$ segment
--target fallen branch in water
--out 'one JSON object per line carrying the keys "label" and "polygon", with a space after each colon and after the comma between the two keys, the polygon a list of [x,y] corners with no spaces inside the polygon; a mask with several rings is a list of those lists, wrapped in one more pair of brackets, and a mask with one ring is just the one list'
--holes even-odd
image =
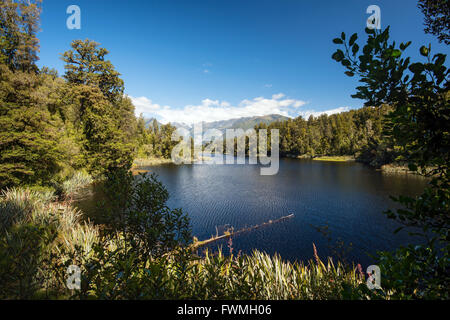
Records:
{"label": "fallen branch in water", "polygon": [[283,221],[294,217],[294,214],[291,214],[287,216],[284,216],[275,220],[270,220],[261,224],[241,229],[237,231],[226,231],[223,235],[212,237],[208,239],[201,241],[196,240],[195,236],[194,238],[194,243],[192,244],[192,248],[195,249],[206,245],[215,242],[219,240],[228,238],[239,234],[257,229],[265,226]]}

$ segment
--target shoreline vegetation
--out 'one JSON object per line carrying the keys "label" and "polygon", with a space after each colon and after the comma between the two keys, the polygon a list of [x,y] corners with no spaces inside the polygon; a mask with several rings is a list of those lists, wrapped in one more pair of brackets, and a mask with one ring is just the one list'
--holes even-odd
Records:
{"label": "shoreline vegetation", "polygon": [[316,157],[312,158],[312,160],[317,161],[323,161],[340,162],[350,162],[355,161],[354,157],[348,156],[322,156],[320,157]]}
{"label": "shoreline vegetation", "polygon": [[[173,164],[174,162],[170,159],[159,157],[149,157],[145,158],[136,158],[133,163],[131,170],[133,174],[137,174],[147,172],[149,171],[143,168],[148,167],[163,165],[166,164]],[[346,156],[318,156],[314,157],[309,155],[302,155],[298,156],[290,155],[285,155],[284,159],[285,158],[292,159],[309,159],[314,161],[335,162],[357,162],[366,163],[363,161],[359,160],[353,156],[350,155]],[[427,176],[417,171],[413,171],[409,170],[408,166],[404,164],[393,162],[395,163],[391,163],[383,165],[378,168],[370,166],[375,170],[381,171],[388,174],[407,174],[423,176]],[[211,157],[205,156],[193,161],[194,162],[206,161],[211,160]],[[427,172],[428,172],[432,169],[428,169]]]}
{"label": "shoreline vegetation", "polygon": [[[134,176],[135,175],[140,173],[144,173],[150,171],[144,168],[148,167],[157,166],[161,165],[170,164],[174,164],[173,160],[169,158],[157,157],[147,157],[143,158],[137,158],[133,161],[131,169],[130,169]],[[202,161],[207,161],[211,160],[211,157],[205,156],[201,156],[203,157],[199,157],[191,161],[194,163]]]}
{"label": "shoreline vegetation", "polygon": [[288,154],[284,156],[286,157],[284,158],[299,159],[310,159],[316,161],[321,161],[342,162],[346,162],[357,161],[354,156],[349,155],[345,155],[341,156],[342,155],[336,156],[312,156],[307,154],[295,156],[297,155]]}

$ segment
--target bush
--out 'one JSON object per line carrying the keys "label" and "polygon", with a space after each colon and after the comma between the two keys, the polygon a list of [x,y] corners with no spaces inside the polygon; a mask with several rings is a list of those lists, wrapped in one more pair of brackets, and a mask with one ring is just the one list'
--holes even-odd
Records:
{"label": "bush", "polygon": [[61,192],[64,198],[71,199],[80,194],[81,190],[89,185],[93,182],[91,175],[84,171],[76,171],[71,178],[63,182],[61,186]]}
{"label": "bush", "polygon": [[35,191],[28,189],[11,189],[2,192],[0,199],[0,280],[2,284],[0,291],[0,298],[27,298],[48,297],[51,293],[62,289],[62,282],[57,278],[58,274],[63,274],[66,270],[55,270],[54,266],[59,266],[73,259],[81,260],[81,257],[88,257],[94,243],[98,241],[98,229],[88,222],[81,223],[81,213],[67,204],[52,202],[55,198],[53,193]]}

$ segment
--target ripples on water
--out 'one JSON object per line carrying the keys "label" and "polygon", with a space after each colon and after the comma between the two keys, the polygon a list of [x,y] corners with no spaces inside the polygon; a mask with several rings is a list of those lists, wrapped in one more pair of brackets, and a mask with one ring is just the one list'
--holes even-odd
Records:
{"label": "ripples on water", "polygon": [[[294,218],[233,237],[233,252],[243,251],[248,253],[255,249],[263,250],[271,254],[278,253],[285,259],[294,260],[307,260],[312,258],[312,242],[316,244],[319,254],[323,258],[330,254],[326,239],[312,226],[321,226],[328,225],[334,240],[342,239],[346,244],[352,243],[353,248],[349,255],[349,260],[366,265],[373,261],[366,253],[374,253],[379,250],[388,250],[413,241],[406,232],[392,233],[398,226],[397,222],[387,219],[382,212],[395,206],[388,195],[418,195],[426,185],[426,180],[418,176],[401,174],[395,175],[387,175],[358,163],[348,162],[342,163],[292,159],[281,159],[279,173],[273,176],[261,176],[259,166],[253,165],[164,165],[148,168],[151,172],[155,172],[170,192],[169,206],[173,208],[181,208],[190,215],[194,235],[201,240],[208,238],[216,233],[216,228],[231,225],[235,230],[273,220],[294,213]],[[224,247],[224,251],[228,251],[226,242],[215,243]]]}

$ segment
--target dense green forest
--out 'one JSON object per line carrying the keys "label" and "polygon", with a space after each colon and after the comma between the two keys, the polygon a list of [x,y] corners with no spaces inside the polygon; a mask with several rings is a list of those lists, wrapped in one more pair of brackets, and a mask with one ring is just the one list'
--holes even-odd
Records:
{"label": "dense green forest", "polygon": [[[321,261],[314,246],[313,261],[290,263],[257,251],[251,255],[197,254],[196,243],[192,241],[189,217],[181,210],[167,207],[168,192],[155,176],[142,175],[138,180],[130,172],[132,161],[137,155],[169,157],[173,144],[170,139],[175,127],[153,124],[147,128],[143,118],[136,119],[132,103],[124,94],[124,82],[107,57],[108,51],[91,40],[75,40],[62,56],[66,72],[61,78],[53,69],[36,67],[39,48],[38,33],[41,1],[20,1],[4,0],[0,4],[0,189],[0,299],[286,299],[449,299],[449,230],[450,224],[449,131],[449,72],[445,66],[446,54],[431,54],[431,48],[423,46],[420,51],[424,61],[412,63],[404,54],[410,42],[397,45],[389,40],[389,28],[381,31],[366,29],[368,40],[360,52],[356,33],[349,38],[343,33],[332,41],[341,47],[331,56],[346,69],[345,75],[359,77],[361,84],[354,96],[367,102],[365,108],[340,114],[307,119],[298,118],[268,125],[281,130],[281,148],[283,155],[354,155],[361,158],[388,160],[401,157],[413,171],[428,167],[433,168],[429,186],[419,198],[401,197],[397,199],[402,209],[385,212],[387,216],[415,229],[427,242],[423,245],[401,247],[393,252],[379,252],[377,262],[383,275],[382,289],[368,290],[362,268],[334,261]],[[106,201],[99,203],[102,225],[87,220],[71,201],[80,189],[101,178]],[[68,290],[67,285],[68,268],[72,265],[80,266],[81,282],[79,290]],[[430,31],[444,41],[449,39],[435,21],[435,11],[425,11]]]}
{"label": "dense green forest", "polygon": [[94,176],[99,177],[109,170],[118,167],[129,167],[137,154],[151,155],[169,157],[172,144],[170,138],[174,128],[169,125],[164,126],[160,129],[153,127],[147,128],[134,116],[134,108],[130,99],[124,96],[124,83],[119,73],[107,58],[108,51],[95,42],[88,40],[74,40],[69,49],[60,56],[65,63],[65,73],[62,78],[52,69],[45,67],[40,69],[35,65],[38,59],[39,41],[36,36],[39,26],[40,5],[38,1],[29,5],[25,2],[1,1],[0,90],[0,188],[22,185],[40,185],[51,186],[57,184],[74,175],[77,170],[84,170]]}
{"label": "dense green forest", "polygon": [[137,129],[138,143],[138,157],[161,157],[167,159],[171,159],[171,153],[173,148],[178,142],[172,140],[172,135],[177,129],[169,123],[164,125],[159,124],[155,118],[150,124],[146,125],[146,122],[142,115],[138,119]]}
{"label": "dense green forest", "polygon": [[1,5],[2,23],[2,31],[0,57],[0,138],[0,180],[1,187],[24,185],[47,185],[53,182],[60,182],[69,177],[77,170],[84,169],[94,175],[98,175],[113,167],[127,166],[131,163],[135,149],[136,129],[136,122],[133,105],[129,99],[123,96],[124,84],[111,62],[104,58],[109,52],[92,41],[73,40],[70,49],[62,55],[66,71],[64,77],[59,77],[56,72],[46,67],[39,70],[36,64],[39,47],[36,35],[39,19],[39,3],[29,4],[3,1]]}
{"label": "dense green forest", "polygon": [[383,129],[387,121],[386,115],[393,109],[385,105],[378,108],[368,107],[335,114],[329,116],[325,114],[318,117],[310,116],[307,121],[301,117],[280,122],[274,122],[268,125],[261,124],[255,129],[279,129],[280,135],[280,156],[336,156],[351,155],[374,166],[392,162],[395,158],[394,148],[389,148],[387,143],[388,139],[384,136],[385,132]]}

